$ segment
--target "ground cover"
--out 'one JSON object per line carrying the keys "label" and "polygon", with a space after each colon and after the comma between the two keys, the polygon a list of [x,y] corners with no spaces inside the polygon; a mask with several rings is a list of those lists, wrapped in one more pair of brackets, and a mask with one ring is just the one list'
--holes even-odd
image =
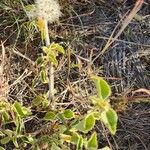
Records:
{"label": "ground cover", "polygon": [[[94,86],[88,79],[88,73],[92,70],[95,74],[104,78],[109,84],[112,90],[112,94],[110,100],[113,108],[117,111],[119,118],[118,126],[116,135],[111,135],[105,127],[101,123],[97,123],[95,129],[98,134],[99,145],[101,148],[107,145],[114,150],[146,150],[150,149],[150,102],[149,94],[150,84],[149,78],[150,76],[150,5],[150,0],[145,0],[140,10],[128,26],[124,29],[122,33],[105,52],[101,54],[100,52],[105,46],[109,38],[117,24],[127,12],[133,9],[135,1],[124,0],[126,1],[94,0],[76,0],[70,1],[59,0],[62,8],[62,15],[59,22],[49,25],[50,40],[60,44],[66,50],[66,55],[58,56],[59,62],[55,73],[55,85],[57,92],[58,107],[69,108],[75,107],[81,114],[86,112],[89,107],[87,98],[96,93]],[[1,55],[1,64],[4,60],[2,77],[3,84],[1,86],[0,92],[1,98],[7,99],[11,103],[18,101],[27,107],[32,107],[33,116],[24,120],[25,132],[30,133],[39,137],[48,132],[49,126],[46,122],[41,119],[47,111],[39,107],[33,106],[33,101],[38,94],[44,94],[49,88],[47,84],[42,84],[38,77],[40,68],[35,63],[36,59],[43,55],[41,36],[36,26],[34,21],[30,21],[25,12],[23,7],[24,5],[33,4],[33,1],[7,0],[8,1],[0,0],[0,28],[1,54],[3,53],[2,44],[5,50],[5,56]],[[13,124],[10,123],[5,126],[0,122],[0,130],[13,128]],[[5,149],[13,149],[15,145],[11,142],[5,144]],[[30,145],[26,145],[25,149],[30,149]],[[72,149],[76,148],[71,145]],[[114,32],[117,33],[119,29]]]}

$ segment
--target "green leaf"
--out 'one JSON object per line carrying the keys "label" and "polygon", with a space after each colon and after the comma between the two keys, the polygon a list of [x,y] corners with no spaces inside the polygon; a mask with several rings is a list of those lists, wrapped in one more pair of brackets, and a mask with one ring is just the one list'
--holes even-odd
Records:
{"label": "green leaf", "polygon": [[117,113],[112,109],[110,109],[110,110],[106,112],[106,114],[109,124],[110,127],[109,128],[111,129],[111,133],[114,134],[116,133],[116,130],[118,118]]}
{"label": "green leaf", "polygon": [[20,103],[16,101],[14,104],[14,107],[16,111],[19,116],[24,116],[23,108],[21,104]]}
{"label": "green leaf", "polygon": [[52,52],[48,54],[47,57],[48,61],[52,62],[55,66],[58,66],[58,62],[56,58],[56,54],[55,56],[54,52]]}
{"label": "green leaf", "polygon": [[97,89],[98,95],[99,98],[102,99],[106,100],[111,94],[111,90],[110,87],[106,81],[100,77],[96,76],[93,76],[91,77],[95,84]]}
{"label": "green leaf", "polygon": [[84,142],[82,141],[84,141],[82,136],[77,133],[74,133],[73,137],[71,138],[71,142],[76,145],[76,150],[83,150],[83,146]]}
{"label": "green leaf", "polygon": [[48,83],[46,72],[43,68],[40,72],[40,79],[42,83]]}
{"label": "green leaf", "polygon": [[2,142],[0,143],[4,145],[7,144],[11,139],[11,137],[8,136],[0,140]]}
{"label": "green leaf", "polygon": [[4,148],[0,146],[0,150],[6,150]]}
{"label": "green leaf", "polygon": [[37,141],[31,136],[33,135],[29,135],[27,136],[26,136],[28,140],[28,142],[31,144],[33,144]]}
{"label": "green leaf", "polygon": [[38,105],[43,104],[41,103],[46,100],[45,99],[43,96],[39,95],[38,95],[33,99],[32,104],[35,106],[40,106]]}
{"label": "green leaf", "polygon": [[86,133],[84,126],[85,119],[82,120],[78,122],[80,123],[75,124],[75,126],[74,126],[76,130],[78,130],[84,133]]}
{"label": "green leaf", "polygon": [[76,132],[72,132],[71,141],[73,144],[78,144],[80,140],[80,135]]}
{"label": "green leaf", "polygon": [[74,113],[71,109],[68,109],[64,110],[63,114],[66,119],[70,119],[74,118]]}
{"label": "green leaf", "polygon": [[46,54],[48,54],[50,50],[49,47],[43,46],[42,49]]}
{"label": "green leaf", "polygon": [[93,114],[88,114],[90,115],[87,115],[85,119],[84,126],[86,131],[89,131],[94,127],[95,123],[95,119]]}
{"label": "green leaf", "polygon": [[60,53],[65,54],[64,48],[60,45],[56,43],[52,43],[50,47],[50,48],[55,50],[59,52]]}
{"label": "green leaf", "polygon": [[70,143],[71,141],[71,136],[67,134],[60,134],[61,141],[62,139],[65,143],[66,142]]}
{"label": "green leaf", "polygon": [[51,150],[62,150],[54,143],[52,143],[52,145]]}
{"label": "green leaf", "polygon": [[63,114],[58,114],[57,117],[62,123],[65,123],[65,119]]}
{"label": "green leaf", "polygon": [[14,145],[15,145],[16,148],[19,148],[18,141],[17,143],[17,138],[15,136],[12,140]]}
{"label": "green leaf", "polygon": [[44,46],[43,48],[42,46],[43,51],[45,52],[47,56],[45,57],[47,57],[47,61],[48,61],[52,62],[56,67],[58,64],[58,62],[56,58],[56,54],[55,51],[52,50],[51,45],[48,47]]}
{"label": "green leaf", "polygon": [[61,134],[65,133],[66,130],[67,132],[67,127],[64,125],[59,125],[58,129],[59,127],[59,133]]}
{"label": "green leaf", "polygon": [[95,119],[93,114],[90,114],[88,115],[76,125],[75,124],[75,129],[76,129],[84,133],[87,133],[94,127],[95,123]]}
{"label": "green leaf", "polygon": [[81,67],[80,66],[80,64],[76,63],[78,64],[72,63],[71,62],[70,66],[72,69],[77,68]]}
{"label": "green leaf", "polygon": [[12,137],[13,133],[13,131],[8,129],[7,129],[3,131],[3,133],[10,137]]}
{"label": "green leaf", "polygon": [[6,111],[5,110],[2,114],[3,119],[5,123],[8,121],[9,121],[10,117],[9,113]]}
{"label": "green leaf", "polygon": [[53,121],[55,119],[56,115],[54,112],[50,111],[46,113],[44,119],[45,120],[49,121],[49,120]]}
{"label": "green leaf", "polygon": [[30,135],[23,135],[21,138],[21,139],[24,143],[28,143],[33,145],[34,144],[38,141],[34,140],[36,139],[31,136],[33,135],[28,134]]}
{"label": "green leaf", "polygon": [[23,106],[18,102],[16,101],[13,106],[14,106],[14,108],[18,115],[22,117],[26,116],[31,114],[31,111],[27,108]]}
{"label": "green leaf", "polygon": [[20,116],[17,116],[15,120],[16,130],[17,135],[18,134],[22,134],[21,133],[23,126],[23,118],[22,120]]}
{"label": "green leaf", "polygon": [[5,134],[4,133],[0,131],[0,136],[5,136]]}
{"label": "green leaf", "polygon": [[46,97],[42,103],[42,108],[47,108],[49,105],[49,101]]}
{"label": "green leaf", "polygon": [[36,95],[36,96],[32,101],[32,105],[40,108],[47,108],[49,106],[49,102],[47,96],[47,94],[42,94],[44,95]]}
{"label": "green leaf", "polygon": [[97,150],[98,147],[97,134],[95,131],[91,136],[87,143],[87,149],[90,150]]}
{"label": "green leaf", "polygon": [[44,57],[38,57],[35,63],[37,63],[35,64],[39,66],[40,65],[41,66],[44,62]]}
{"label": "green leaf", "polygon": [[80,138],[79,142],[77,146],[77,150],[82,150],[83,148],[84,141],[81,135]]}
{"label": "green leaf", "polygon": [[101,113],[101,119],[108,128],[112,135],[113,133],[113,136],[116,132],[118,118],[117,113],[111,108],[107,111],[105,111]]}

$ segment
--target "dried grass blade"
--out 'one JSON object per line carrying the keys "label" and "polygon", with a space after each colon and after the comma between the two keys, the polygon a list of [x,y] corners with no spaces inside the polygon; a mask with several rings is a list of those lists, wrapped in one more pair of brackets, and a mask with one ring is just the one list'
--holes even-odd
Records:
{"label": "dried grass blade", "polygon": [[[121,34],[131,21],[134,17],[138,11],[139,11],[142,6],[142,5],[144,2],[144,0],[137,0],[134,7],[130,12],[128,16],[125,18],[122,24],[122,26],[119,31],[113,39],[112,38],[113,33],[110,37],[110,38],[101,52],[103,54],[109,47]],[[115,30],[114,29],[113,34],[116,29],[120,23],[120,21],[115,28]]]}

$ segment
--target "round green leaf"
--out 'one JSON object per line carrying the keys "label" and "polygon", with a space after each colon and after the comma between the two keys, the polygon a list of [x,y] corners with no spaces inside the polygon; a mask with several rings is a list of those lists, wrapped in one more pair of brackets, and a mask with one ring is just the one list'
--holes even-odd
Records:
{"label": "round green leaf", "polygon": [[70,119],[74,118],[74,113],[71,109],[68,109],[64,110],[63,114],[65,118]]}
{"label": "round green leaf", "polygon": [[48,112],[47,112],[44,118],[44,120],[50,121],[49,120],[53,121],[55,119],[56,115],[54,112],[50,111]]}

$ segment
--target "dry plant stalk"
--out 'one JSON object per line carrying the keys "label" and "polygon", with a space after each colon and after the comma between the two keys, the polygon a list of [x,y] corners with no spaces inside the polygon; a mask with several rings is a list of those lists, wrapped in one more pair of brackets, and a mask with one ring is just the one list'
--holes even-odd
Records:
{"label": "dry plant stalk", "polygon": [[134,17],[138,11],[139,11],[142,6],[142,5],[144,2],[144,0],[136,0],[135,6],[134,7],[130,12],[128,16],[126,16],[122,23],[122,25],[120,29],[117,34],[113,37],[115,31],[121,23],[122,20],[118,23],[111,35],[108,40],[104,48],[102,49],[101,54],[103,54],[110,46],[116,39],[117,41],[117,39],[128,25]]}
{"label": "dry plant stalk", "polygon": [[[48,71],[49,77],[49,100],[52,102],[54,98],[54,70],[53,63],[49,62],[49,73]],[[49,46],[50,44],[50,40],[48,30],[48,23],[45,19],[44,21],[45,33],[45,40],[46,46]]]}
{"label": "dry plant stalk", "polygon": [[3,70],[4,66],[4,62],[5,52],[5,50],[2,42],[1,44],[2,50],[2,54],[0,58],[0,98],[2,94],[3,80],[4,82],[3,72],[4,68]]}
{"label": "dry plant stalk", "polygon": [[5,57],[5,49],[3,43],[1,42],[2,53],[0,59],[0,100],[5,99],[6,99],[6,98],[8,91],[8,85],[6,80],[4,76],[4,71]]}

